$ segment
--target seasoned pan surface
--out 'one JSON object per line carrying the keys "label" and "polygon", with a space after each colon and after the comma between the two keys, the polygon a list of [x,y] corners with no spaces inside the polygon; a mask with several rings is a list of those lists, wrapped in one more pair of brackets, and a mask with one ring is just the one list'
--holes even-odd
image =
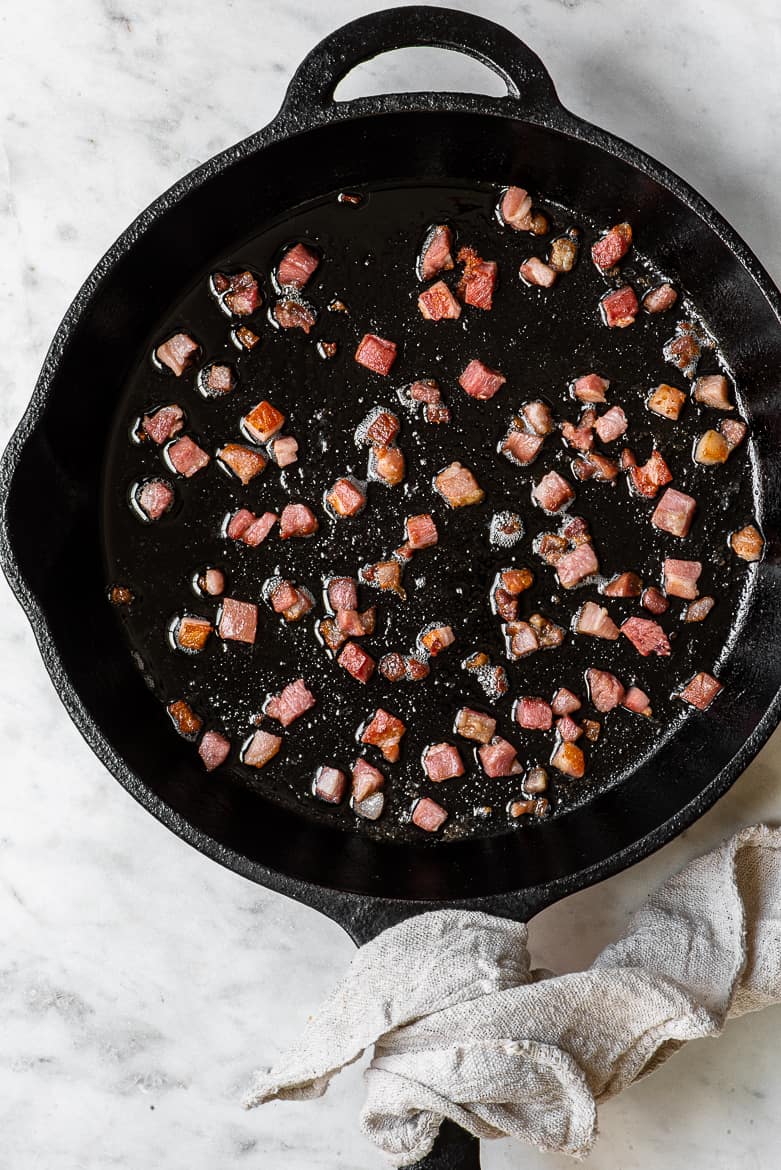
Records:
{"label": "seasoned pan surface", "polygon": [[[452,734],[455,711],[464,704],[488,711],[500,721],[496,731],[517,745],[524,765],[548,764],[555,736],[518,728],[511,707],[519,694],[550,696],[561,685],[585,696],[584,671],[593,666],[612,671],[652,696],[651,720],[620,710],[603,717],[586,703],[582,712],[603,722],[599,742],[586,746],[587,777],[572,781],[551,770],[550,809],[559,814],[622,780],[697,715],[672,695],[698,670],[723,670],[753,571],[728,550],[727,534],[754,517],[751,464],[744,447],[720,468],[700,468],[691,460],[694,438],[714,422],[714,412],[690,401],[675,424],[647,411],[648,389],[666,380],[689,390],[690,382],[661,355],[678,319],[698,320],[697,307],[683,293],[673,312],[641,316],[629,330],[607,329],[597,303],[612,282],[593,267],[588,248],[601,228],[580,210],[536,202],[552,223],[544,241],[510,230],[496,221],[497,185],[387,186],[363,189],[360,206],[337,201],[337,192],[291,211],[224,255],[219,270],[251,269],[261,276],[265,302],[250,322],[263,340],[249,353],[240,353],[212,292],[207,268],[133,352],[134,367],[118,405],[104,478],[107,582],[129,586],[136,598],[120,617],[149,685],[164,703],[182,698],[235,745],[223,775],[309,816],[377,837],[422,837],[408,819],[415,798],[430,795],[451,814],[439,840],[516,831],[532,819],[511,820],[507,805],[521,794],[521,776],[487,779],[471,745]],[[531,487],[551,467],[571,478],[572,451],[553,434],[532,466],[519,468],[496,452],[511,419],[525,401],[542,397],[560,418],[576,419],[581,406],[568,395],[571,379],[593,369],[611,380],[608,402],[623,405],[630,423],[626,437],[603,450],[615,455],[626,441],[643,461],[655,446],[663,452],[678,488],[698,498],[694,530],[681,542],[649,524],[654,502],[633,497],[625,482],[579,484],[570,513],[589,520],[604,580],[630,568],[658,586],[665,555],[703,561],[700,592],[718,597],[706,623],[684,624],[685,603],[676,600],[660,620],[673,642],[671,658],[641,658],[626,638],[614,643],[569,633],[572,612],[587,599],[607,605],[617,622],[634,614],[650,617],[637,599],[607,600],[593,583],[569,593],[533,552],[535,537],[561,523],[532,504]],[[441,534],[438,546],[415,555],[404,574],[406,601],[362,586],[362,605],[377,605],[377,631],[361,641],[376,659],[390,649],[409,650],[430,622],[452,623],[457,640],[421,682],[389,683],[377,673],[365,688],[347,675],[315,639],[324,579],[382,559],[402,542],[405,515],[432,511]],[[241,440],[238,421],[263,397],[280,407],[300,445],[300,461],[281,474],[273,464],[244,488],[215,463],[189,481],[175,478],[177,505],[155,525],[143,524],[128,503],[135,482],[167,472],[158,447],[131,441],[138,417],[173,400],[187,412],[186,430],[212,455],[226,441]],[[452,223],[458,240],[499,263],[500,277],[491,312],[467,309],[458,322],[426,322],[418,311],[415,260],[429,223]],[[408,479],[401,488],[369,484],[369,505],[357,518],[337,521],[322,507],[322,496],[340,474],[366,478],[367,451],[354,440],[362,419],[380,405],[400,416]],[[204,653],[189,656],[171,646],[170,620],[183,611],[215,620],[219,601],[194,597],[190,579],[206,563],[225,569],[229,596],[260,603],[259,636],[252,648],[211,639]],[[563,647],[508,662],[501,624],[489,607],[489,593],[496,572],[508,566],[529,566],[537,581],[523,600],[525,613],[539,611],[568,630]],[[260,772],[240,763],[238,748],[252,731],[265,696],[302,675],[317,695],[317,707],[288,729],[281,753]],[[318,763],[336,764],[347,772],[360,750],[386,773],[386,808],[376,823],[312,799],[312,778]],[[273,271],[285,246],[302,239],[323,251],[322,264],[304,294],[319,316],[312,333],[272,328]],[[322,526],[312,540],[281,542],[275,534],[255,550],[224,537],[224,517],[241,507],[279,512],[289,499],[312,503]],[[520,262],[533,252],[544,257],[549,239],[575,224],[583,233],[580,263],[550,291],[526,287],[517,275]],[[379,706],[399,716],[407,726],[399,762],[387,766],[375,749],[362,749],[355,734]],[[432,476],[455,459],[471,467],[487,494],[483,504],[452,511],[433,489]],[[264,581],[281,576],[311,589],[316,609],[296,624],[285,624],[262,600]],[[454,418],[434,427],[399,401],[406,384],[435,377]],[[150,359],[156,344],[182,328],[202,345],[198,364],[178,379]],[[426,781],[420,758],[425,745],[446,740],[460,744],[467,774],[441,785]],[[457,377],[473,356],[503,371],[508,383],[491,402],[474,402],[458,386]],[[372,374],[352,360],[356,344],[366,330],[399,342],[400,355],[388,377]],[[653,264],[654,239],[637,218],[634,250],[620,268],[641,293],[663,276]],[[460,661],[479,649],[509,671],[509,693],[492,703]],[[197,390],[197,367],[227,361],[237,372],[238,387],[226,397],[204,398]],[[506,511],[522,515],[525,532],[518,544],[502,548],[488,538],[492,515]],[[700,361],[699,374],[730,369],[730,354],[715,337]],[[335,340],[336,358],[324,361],[317,345]],[[328,310],[335,300],[349,312]]]}

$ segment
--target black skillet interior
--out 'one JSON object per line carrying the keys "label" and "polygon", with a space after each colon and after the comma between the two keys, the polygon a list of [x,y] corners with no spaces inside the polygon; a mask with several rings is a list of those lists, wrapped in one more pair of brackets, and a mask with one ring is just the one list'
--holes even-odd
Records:
{"label": "black skillet interior", "polygon": [[[90,277],[66,316],[48,356],[32,403],[2,462],[4,569],[29,615],[51,675],[73,718],[97,754],[131,793],[173,830],[211,856],[252,878],[317,906],[341,921],[360,939],[413,909],[461,900],[520,917],[639,858],[684,828],[725,790],[777,723],[781,662],[775,650],[775,624],[781,588],[777,563],[779,500],[779,422],[774,406],[781,351],[777,292],[757,261],[720,217],[682,182],[640,152],[573,117],[561,107],[541,62],[514,36],[480,18],[443,9],[411,8],[378,13],[341,29],[310,54],[295,76],[280,115],[268,128],[184,178],[128,229]],[[172,736],[169,721],[133,666],[114,614],[107,605],[99,535],[103,460],[119,390],[142,344],[205,265],[218,263],[261,224],[329,191],[415,180],[424,184],[518,182],[602,224],[626,217],[643,224],[645,248],[662,270],[681,280],[724,345],[739,384],[745,390],[753,436],[755,511],[768,542],[767,558],[754,568],[739,631],[721,668],[727,690],[711,710],[693,719],[630,777],[583,806],[525,832],[437,845],[382,842],[312,822],[237,785],[222,784],[202,774],[191,748]],[[333,87],[354,65],[380,52],[417,43],[459,49],[489,64],[508,82],[507,98],[413,93],[334,104]],[[46,501],[45,532],[38,518]]]}

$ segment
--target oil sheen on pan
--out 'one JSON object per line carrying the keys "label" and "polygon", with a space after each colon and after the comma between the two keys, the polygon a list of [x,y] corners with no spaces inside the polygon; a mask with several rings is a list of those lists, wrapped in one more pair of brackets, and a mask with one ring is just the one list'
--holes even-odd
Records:
{"label": "oil sheen on pan", "polygon": [[738,628],[751,559],[762,555],[760,534],[733,535],[754,523],[750,437],[743,434],[742,388],[730,376],[729,358],[686,296],[686,273],[669,282],[643,251],[643,222],[612,232],[536,195],[532,207],[513,189],[502,214],[503,188],[408,187],[335,193],[298,209],[210,264],[147,340],[122,395],[106,460],[104,522],[107,592],[147,682],[172,715],[171,733],[192,738],[193,765],[353,832],[436,841],[522,830],[541,817],[556,816],[623,778],[684,720],[701,716],[679,693],[702,673],[688,695],[703,707],[729,678],[721,663]]}

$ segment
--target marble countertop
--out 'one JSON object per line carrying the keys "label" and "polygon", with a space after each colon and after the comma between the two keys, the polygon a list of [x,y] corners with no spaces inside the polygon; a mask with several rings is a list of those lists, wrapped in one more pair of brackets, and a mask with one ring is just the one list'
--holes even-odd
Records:
{"label": "marble countertop", "polygon": [[[367,1170],[384,1162],[357,1132],[361,1066],[350,1068],[323,1100],[242,1113],[238,1099],[254,1065],[271,1063],[348,963],[353,948],[338,927],[311,911],[252,885],[192,851],[142,811],[101,767],[73,728],[46,675],[21,612],[4,583],[0,584],[0,1170],[104,1170],[108,1167],[163,1167],[167,1170],[236,1170],[251,1165],[283,1170]],[[372,8],[361,0],[282,0],[273,7],[249,0],[154,4],[147,0],[32,0],[3,7],[0,164],[0,439],[4,443],[26,404],[50,337],[81,280],[127,223],[178,176],[271,119],[297,61],[329,29]],[[723,212],[781,281],[779,109],[781,105],[781,12],[773,0],[755,0],[750,10],[732,0],[682,0],[671,6],[648,0],[483,0],[479,9],[527,38],[549,66],[564,102],[577,112],[637,143],[678,171]],[[601,1111],[601,1140],[590,1162],[601,1170],[728,1170],[777,1166],[777,1118],[781,1101],[781,1011],[733,1022],[721,1040],[696,1042],[656,1074]],[[651,885],[743,823],[781,820],[781,738],[778,733],[728,795],[690,831],[646,862],[547,911],[531,927],[536,962],[565,971],[584,965],[617,932]],[[367,66],[347,82],[346,94],[415,87],[422,59],[405,53]],[[483,68],[454,54],[426,51],[426,79],[439,88],[483,88]],[[483,1150],[487,1169],[563,1167],[569,1163],[500,1141]]]}

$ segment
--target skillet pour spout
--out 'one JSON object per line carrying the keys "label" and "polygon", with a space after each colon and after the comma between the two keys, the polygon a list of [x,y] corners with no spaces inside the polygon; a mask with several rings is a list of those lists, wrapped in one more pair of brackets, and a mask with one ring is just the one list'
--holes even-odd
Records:
{"label": "skillet pour spout", "polygon": [[[777,652],[776,622],[781,606],[778,538],[781,509],[777,372],[781,365],[781,304],[778,291],[753,253],[721,216],[681,179],[640,151],[564,110],[542,61],[515,35],[482,17],[437,6],[385,10],[352,22],[326,38],[302,61],[273,123],[185,176],[137,218],[100,261],[75,298],[52,342],[30,404],[0,463],[0,555],[5,573],[29,619],[46,666],[71,717],[100,760],[144,807],[195,848],[250,879],[325,912],[362,943],[404,917],[448,904],[524,920],[554,901],[636,862],[677,835],[713,804],[753,758],[781,718],[781,659]],[[627,777],[564,814],[523,831],[447,842],[395,842],[345,831],[271,802],[248,786],[200,771],[191,748],[171,734],[168,719],[130,657],[115,612],[106,604],[102,536],[105,449],[116,425],[117,400],[130,368],[171,306],[201,276],[203,265],[229,255],[262,224],[284,218],[297,204],[361,184],[464,183],[502,185],[521,182],[601,223],[635,216],[643,225],[644,245],[724,337],[751,427],[751,472],[755,514],[766,540],[767,556],[750,570],[737,621],[718,664],[726,688],[717,708],[686,721]],[[506,83],[506,96],[426,92],[334,101],[334,89],[353,67],[381,53],[416,45],[461,51],[492,68]],[[419,1165],[427,1170],[473,1170],[480,1165],[478,1142],[446,1121],[432,1153]],[[72,428],[73,387],[91,427]],[[41,499],[47,500],[46,540],[39,522]]]}

